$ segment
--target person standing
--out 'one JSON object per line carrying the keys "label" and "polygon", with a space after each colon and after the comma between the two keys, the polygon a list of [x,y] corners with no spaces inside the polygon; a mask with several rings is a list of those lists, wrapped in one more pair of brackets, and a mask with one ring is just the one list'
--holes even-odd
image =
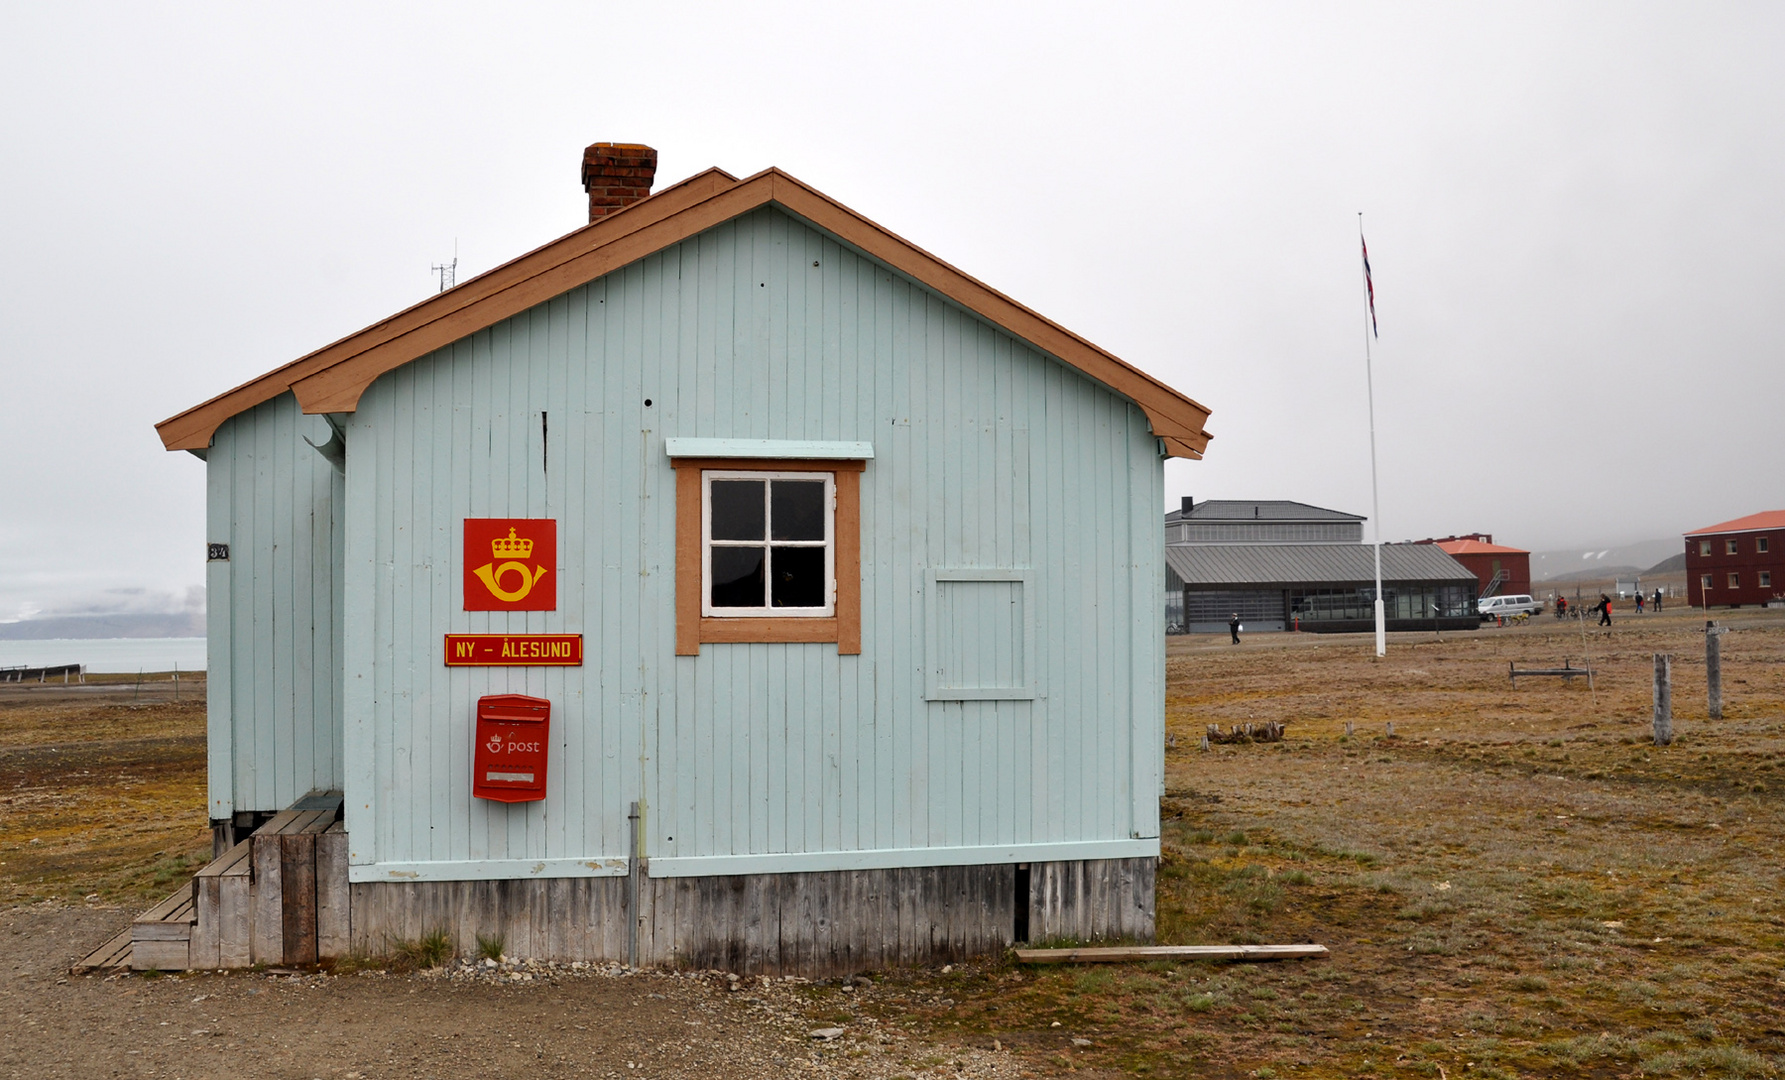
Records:
{"label": "person standing", "polygon": [[1612,623],[1611,615],[1612,611],[1612,602],[1608,595],[1602,593],[1597,610],[1600,614],[1599,627],[1610,627]]}
{"label": "person standing", "polygon": [[1644,613],[1645,596],[1641,592],[1637,592],[1634,600],[1636,612],[1639,615]]}
{"label": "person standing", "polygon": [[1658,614],[1662,612],[1663,608],[1663,594],[1661,588],[1657,587],[1654,594],[1653,601],[1653,611]]}
{"label": "person standing", "polygon": [[1241,626],[1240,618],[1237,612],[1233,612],[1229,624],[1232,644],[1237,645],[1241,643],[1239,634]]}

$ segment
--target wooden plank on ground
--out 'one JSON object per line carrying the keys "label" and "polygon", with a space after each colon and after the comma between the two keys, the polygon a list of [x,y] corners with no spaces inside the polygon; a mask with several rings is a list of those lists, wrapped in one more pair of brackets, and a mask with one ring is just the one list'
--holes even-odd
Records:
{"label": "wooden plank on ground", "polygon": [[1020,963],[1080,963],[1123,962],[1159,959],[1212,960],[1244,960],[1253,961],[1325,957],[1330,954],[1325,946],[1314,944],[1285,945],[1157,946],[1038,949],[1016,949],[1015,954]]}

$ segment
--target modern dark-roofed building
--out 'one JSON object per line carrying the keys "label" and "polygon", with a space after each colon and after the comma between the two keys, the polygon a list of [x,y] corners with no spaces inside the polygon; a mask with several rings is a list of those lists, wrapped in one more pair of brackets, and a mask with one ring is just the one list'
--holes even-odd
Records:
{"label": "modern dark-roofed building", "polygon": [[[1210,500],[1199,504],[1186,497],[1180,509],[1166,515],[1167,622],[1191,632],[1222,632],[1235,612],[1248,631],[1366,632],[1374,629],[1375,564],[1371,546],[1363,544],[1363,516],[1286,500]],[[1475,604],[1478,584],[1475,574],[1435,545],[1395,544],[1382,547],[1382,578],[1388,630],[1478,628]]]}
{"label": "modern dark-roofed building", "polygon": [[1362,516],[1286,500],[1208,500],[1198,504],[1186,496],[1180,509],[1166,514],[1166,543],[1317,544],[1362,544]]}
{"label": "modern dark-roofed building", "polygon": [[[1371,546],[1360,544],[1299,544],[1167,545],[1167,568],[1182,581],[1184,624],[1189,632],[1222,632],[1235,611],[1249,631],[1367,632],[1374,629],[1374,560]],[[1382,576],[1388,630],[1439,629],[1476,629],[1476,575],[1433,545],[1393,544],[1382,547]]]}

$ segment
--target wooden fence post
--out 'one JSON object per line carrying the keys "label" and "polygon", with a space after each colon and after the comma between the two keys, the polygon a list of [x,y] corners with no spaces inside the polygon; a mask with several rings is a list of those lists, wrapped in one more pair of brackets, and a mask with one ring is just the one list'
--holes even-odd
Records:
{"label": "wooden fence post", "polygon": [[1665,746],[1671,743],[1673,736],[1671,720],[1671,658],[1665,654],[1654,654],[1653,711],[1653,733],[1655,746]]}
{"label": "wooden fence post", "polygon": [[1723,714],[1720,662],[1720,641],[1723,631],[1712,621],[1707,621],[1705,635],[1707,688],[1708,700],[1708,715],[1710,720],[1722,720]]}

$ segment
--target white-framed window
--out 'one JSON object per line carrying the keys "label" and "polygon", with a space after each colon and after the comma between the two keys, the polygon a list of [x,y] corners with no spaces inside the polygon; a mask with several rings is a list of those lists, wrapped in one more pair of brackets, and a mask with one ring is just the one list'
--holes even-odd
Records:
{"label": "white-framed window", "polygon": [[702,616],[712,618],[771,617],[830,618],[836,611],[835,474],[829,471],[702,471]]}
{"label": "white-framed window", "polygon": [[1738,554],[1739,548],[1739,543],[1737,539],[1726,539],[1725,544],[1726,554],[1731,555]]}
{"label": "white-framed window", "polygon": [[1739,589],[1739,573],[1730,573],[1728,576],[1728,587],[1731,589]]}
{"label": "white-framed window", "polygon": [[1770,549],[1769,538],[1764,536],[1757,537],[1755,541],[1757,553],[1768,553]]}
{"label": "white-framed window", "polygon": [[1699,555],[1702,557],[1709,557],[1712,553],[1712,542],[1707,540],[1699,541]]}
{"label": "white-framed window", "polygon": [[1701,589],[1707,591],[1713,589],[1713,576],[1709,574],[1701,575]]}
{"label": "white-framed window", "polygon": [[1758,571],[1758,586],[1765,588],[1771,588],[1771,571]]}

